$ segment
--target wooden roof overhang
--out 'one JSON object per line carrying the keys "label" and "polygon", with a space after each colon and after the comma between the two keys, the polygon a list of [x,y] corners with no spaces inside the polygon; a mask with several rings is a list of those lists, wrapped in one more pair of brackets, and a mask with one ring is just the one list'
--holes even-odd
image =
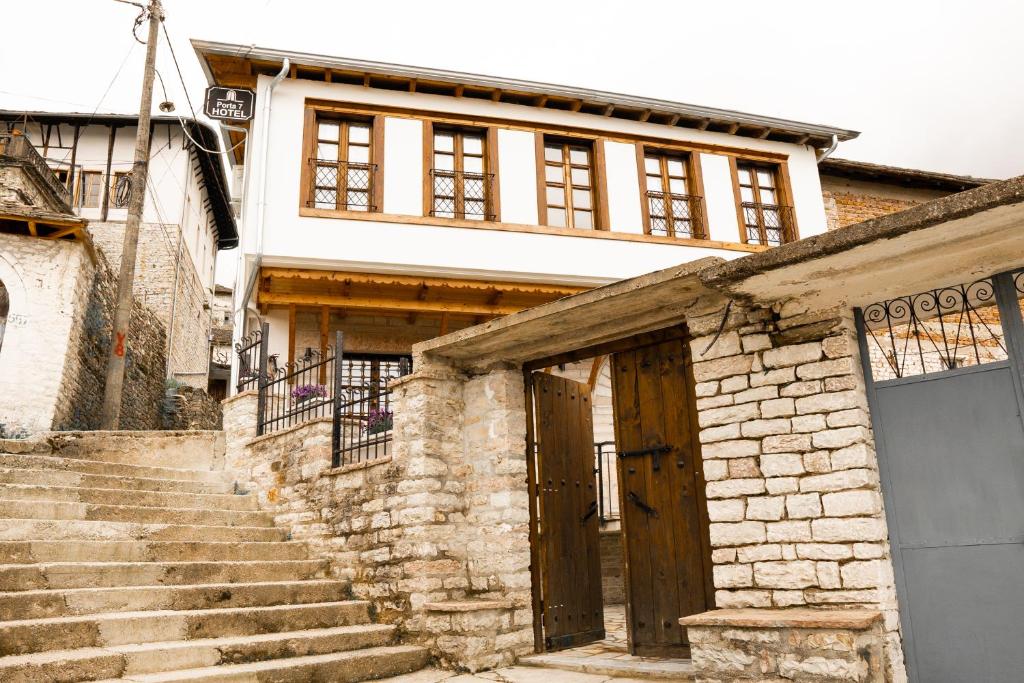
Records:
{"label": "wooden roof overhang", "polygon": [[333,271],[280,267],[263,267],[260,272],[256,303],[264,310],[276,306],[328,308],[352,312],[372,312],[385,315],[406,316],[428,315],[485,320],[505,315],[584,291],[586,287],[406,275]]}
{"label": "wooden roof overhang", "polygon": [[0,232],[4,233],[34,237],[50,240],[81,241],[91,242],[87,229],[87,220],[64,214],[24,207],[20,205],[0,203]]}
{"label": "wooden roof overhang", "polygon": [[[286,58],[290,64],[289,77],[332,83],[343,83],[372,88],[469,98],[575,112],[755,138],[810,145],[817,148],[828,148],[835,139],[846,141],[859,136],[857,131],[709,107],[560,85],[409,66],[198,40],[192,40],[193,45],[210,83],[221,86],[255,89],[258,75],[274,76],[280,71]],[[243,133],[225,130],[233,145],[243,140]],[[242,144],[235,150],[236,160],[240,162]]]}

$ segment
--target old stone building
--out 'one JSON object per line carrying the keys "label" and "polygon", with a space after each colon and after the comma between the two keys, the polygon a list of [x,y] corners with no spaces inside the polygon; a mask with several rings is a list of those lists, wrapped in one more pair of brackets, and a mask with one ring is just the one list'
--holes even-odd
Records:
{"label": "old stone building", "polygon": [[[218,250],[233,248],[238,239],[227,178],[221,160],[219,139],[207,124],[158,115],[153,120],[150,166],[135,278],[135,295],[156,315],[166,330],[167,377],[205,390],[208,386],[208,364],[215,263]],[[65,188],[74,214],[89,220],[94,243],[116,270],[119,266],[127,208],[128,186],[125,180],[133,159],[136,118],[124,115],[0,111],[0,132],[18,130],[31,141]]]}
{"label": "old stone building", "polygon": [[822,192],[829,229],[831,230],[907,209],[922,203],[987,184],[992,180],[927,171],[895,167],[830,157],[819,164]]}

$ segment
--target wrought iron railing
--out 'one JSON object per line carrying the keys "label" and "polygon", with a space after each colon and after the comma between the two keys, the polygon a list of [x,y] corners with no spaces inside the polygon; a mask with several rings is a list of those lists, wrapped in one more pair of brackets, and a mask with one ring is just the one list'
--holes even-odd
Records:
{"label": "wrought iron railing", "polygon": [[437,217],[457,218],[483,220],[494,220],[495,216],[491,206],[493,174],[477,173],[437,169],[430,169],[433,196],[430,214]]}
{"label": "wrought iron railing", "polygon": [[706,239],[705,223],[704,198],[699,196],[647,191],[651,234],[683,238]]}
{"label": "wrought iron railing", "polygon": [[599,521],[602,525],[620,519],[618,492],[615,441],[603,441],[594,443],[595,457],[595,472],[597,479],[599,495],[598,500]]}
{"label": "wrought iron railing", "polygon": [[238,361],[238,373],[236,385],[236,393],[259,388],[261,374],[268,373],[268,365],[267,348],[263,341],[267,338],[269,327],[265,321],[258,329],[254,330],[235,344],[235,350]]}
{"label": "wrought iron railing", "polygon": [[310,168],[310,183],[307,206],[314,208],[376,212],[378,208],[373,202],[373,190],[376,179],[377,164],[362,163],[311,158],[309,162]]}
{"label": "wrought iron railing", "polygon": [[333,467],[373,460],[390,455],[394,416],[391,385],[393,381],[409,373],[412,364],[408,357],[367,357],[347,359],[339,367],[335,379],[334,391],[336,396],[332,459]]}
{"label": "wrought iron railing", "polygon": [[795,240],[794,208],[789,206],[751,202],[742,202],[741,206],[746,234],[746,242],[754,244],[759,244],[767,246],[777,246]]}
{"label": "wrought iron railing", "polygon": [[28,163],[37,173],[47,186],[70,211],[72,204],[72,198],[69,190],[56,176],[45,160],[23,134],[0,136],[0,155],[12,158],[16,158]]}
{"label": "wrought iron railing", "polygon": [[336,359],[337,355],[334,350],[341,338],[340,331],[336,336],[336,346],[327,348],[326,354],[314,349],[307,349],[302,357],[279,368],[273,368],[266,375],[259,388],[261,404],[258,408],[257,435],[262,435],[308,422],[315,419],[332,416],[335,396],[332,379],[335,375]]}

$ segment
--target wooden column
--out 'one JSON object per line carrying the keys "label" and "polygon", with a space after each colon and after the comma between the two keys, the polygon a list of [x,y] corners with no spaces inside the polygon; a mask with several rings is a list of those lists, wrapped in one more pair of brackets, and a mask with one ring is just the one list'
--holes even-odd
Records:
{"label": "wooden column", "polygon": [[287,361],[289,365],[293,364],[295,360],[296,326],[296,305],[291,303],[288,307],[288,354]]}
{"label": "wooden column", "polygon": [[[321,361],[327,356],[329,336],[328,330],[329,326],[330,310],[329,306],[321,306],[320,311],[320,347]],[[327,374],[327,365],[324,364],[320,366],[319,381],[321,385],[326,384]],[[339,350],[335,349],[336,355]]]}

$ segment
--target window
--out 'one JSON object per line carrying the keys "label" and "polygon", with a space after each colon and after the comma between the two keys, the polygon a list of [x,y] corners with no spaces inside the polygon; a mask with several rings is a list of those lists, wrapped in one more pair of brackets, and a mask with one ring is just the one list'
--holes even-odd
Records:
{"label": "window", "polygon": [[687,238],[705,238],[703,200],[699,193],[699,184],[691,168],[689,156],[685,155],[647,151],[643,154],[643,167],[647,229],[648,234]]}
{"label": "window", "polygon": [[95,171],[83,171],[80,176],[79,191],[79,205],[84,208],[99,208],[102,196],[103,180],[103,173]]}
{"label": "window", "polygon": [[493,173],[489,173],[487,158],[487,144],[485,131],[469,131],[434,129],[432,135],[432,156],[430,173],[432,186],[431,216],[480,220],[495,220],[494,212],[491,207]]}
{"label": "window", "polygon": [[546,224],[550,226],[584,229],[593,229],[597,226],[595,204],[593,149],[588,143],[566,142],[545,140],[543,148],[543,188],[544,194],[543,201],[546,208]]}
{"label": "window", "polygon": [[736,162],[736,182],[738,187],[740,215],[743,226],[743,237],[747,243],[777,246],[794,239],[792,225],[792,209],[781,202],[782,193],[779,182],[780,175],[778,167],[741,162]]}
{"label": "window", "polygon": [[310,163],[312,167],[312,185],[308,203],[315,208],[332,209],[345,209],[355,211],[378,211],[374,205],[372,187],[374,180],[376,165],[372,163],[372,123],[368,121],[316,118],[314,143]]}

